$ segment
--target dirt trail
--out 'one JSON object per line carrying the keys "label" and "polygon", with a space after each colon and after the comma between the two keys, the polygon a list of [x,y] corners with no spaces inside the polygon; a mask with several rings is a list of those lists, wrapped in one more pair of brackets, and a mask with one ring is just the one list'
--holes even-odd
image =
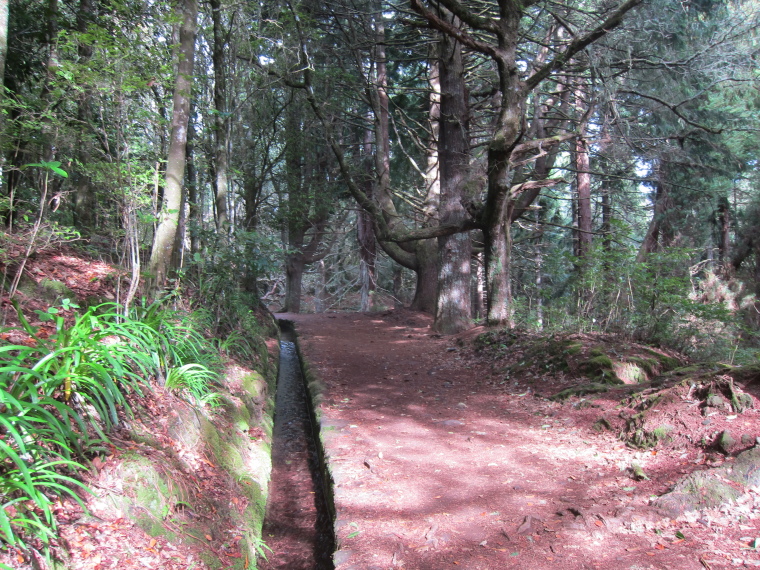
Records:
{"label": "dirt trail", "polygon": [[[457,338],[432,335],[426,315],[399,311],[382,314],[277,315],[294,321],[306,361],[324,383],[321,411],[328,458],[335,481],[338,551],[335,562],[338,570],[467,568],[471,570],[503,568],[552,569],[734,568],[760,565],[757,553],[741,547],[740,535],[760,536],[757,517],[750,516],[730,528],[704,514],[671,522],[648,507],[650,495],[666,491],[675,472],[636,483],[625,470],[644,454],[627,448],[611,434],[592,431],[593,416],[538,396],[530,384],[502,381],[504,377]],[[682,460],[679,474],[697,468]]]}

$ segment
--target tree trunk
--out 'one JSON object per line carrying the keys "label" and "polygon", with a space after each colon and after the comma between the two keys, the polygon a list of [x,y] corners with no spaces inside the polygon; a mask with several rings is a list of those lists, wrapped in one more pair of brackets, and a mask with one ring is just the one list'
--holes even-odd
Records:
{"label": "tree trunk", "polygon": [[511,258],[511,225],[508,221],[491,227],[484,231],[485,243],[485,259],[487,298],[487,322],[492,325],[504,325],[508,327],[512,327]]}
{"label": "tree trunk", "polygon": [[[74,218],[76,227],[85,234],[89,233],[95,226],[97,209],[95,194],[90,177],[84,172],[76,172],[75,183]],[[94,7],[92,0],[80,0],[77,16],[77,31],[84,35],[93,19]],[[81,125],[90,124],[92,119],[91,104],[92,94],[89,88],[85,88],[78,101],[77,118]],[[85,169],[90,161],[89,145],[82,135],[85,129],[80,129],[78,137],[78,160]],[[81,64],[86,64],[92,56],[93,50],[91,44],[80,41],[78,48],[78,53]]]}
{"label": "tree trunk", "polygon": [[301,307],[301,298],[303,274],[305,267],[304,259],[302,254],[297,253],[295,254],[289,254],[286,258],[286,294],[284,311],[290,313],[300,313]]}
{"label": "tree trunk", "polygon": [[637,255],[636,262],[640,263],[644,261],[648,255],[658,250],[660,246],[667,247],[672,239],[673,233],[669,218],[672,207],[672,201],[668,193],[665,180],[666,178],[662,161],[659,167],[658,181],[655,191],[653,213],[647,233]]}
{"label": "tree trunk", "polygon": [[472,313],[474,317],[480,319],[484,317],[486,313],[485,306],[485,277],[484,258],[483,253],[478,253],[472,257],[476,268],[474,275],[472,291]]}
{"label": "tree trunk", "polygon": [[[357,236],[360,258],[360,310],[365,313],[371,309],[371,293],[376,287],[376,261],[377,249],[373,223],[371,215],[363,209],[358,212],[357,219]],[[372,172],[372,142],[373,134],[371,129],[367,129],[365,133],[364,150],[364,162],[368,173]],[[373,194],[374,179],[368,175],[365,181],[365,192],[371,200]]]}
{"label": "tree trunk", "polygon": [[[451,37],[442,33],[439,65],[441,92],[440,115],[440,137],[438,147],[440,170],[440,189],[439,224],[460,223],[468,217],[462,204],[469,170],[469,134],[467,97],[464,80],[464,70],[460,43]],[[438,238],[438,284],[434,329],[445,334],[455,334],[471,327],[471,262],[472,246],[469,231]]]}
{"label": "tree trunk", "polygon": [[188,217],[190,240],[190,250],[191,254],[199,253],[200,249],[200,242],[199,237],[201,222],[201,210],[199,206],[197,171],[195,164],[194,146],[195,136],[194,122],[190,120],[188,123],[188,135],[186,148],[187,156],[187,168],[186,179],[188,210]]}
{"label": "tree trunk", "polygon": [[585,258],[590,251],[592,244],[592,221],[591,198],[591,184],[588,141],[581,135],[576,139],[575,152],[575,159],[577,174],[577,254],[580,259]]}
{"label": "tree trunk", "polygon": [[9,6],[9,0],[0,0],[0,87],[4,86],[4,80],[5,64],[7,56],[8,28]]}
{"label": "tree trunk", "polygon": [[393,275],[393,285],[394,307],[395,309],[399,309],[403,308],[402,289],[402,267],[398,264],[394,266]]}
{"label": "tree trunk", "polygon": [[534,259],[535,267],[535,300],[536,326],[539,330],[543,330],[544,324],[543,287],[543,227],[541,224],[541,214],[544,209],[537,209],[535,215],[535,221],[539,231],[535,244],[535,255]]}
{"label": "tree trunk", "polygon": [[718,219],[717,219],[719,235],[719,245],[718,243],[720,266],[720,271],[723,276],[727,278],[731,276],[732,272],[732,266],[730,260],[730,238],[731,220],[728,200],[725,197],[720,199],[718,206]]}
{"label": "tree trunk", "polygon": [[169,263],[171,259],[182,199],[184,173],[186,161],[186,147],[191,96],[197,7],[196,0],[182,0],[182,23],[180,27],[177,72],[177,77],[174,91],[171,133],[166,169],[163,202],[155,235],[149,265],[151,276],[150,288],[155,294],[165,285]]}
{"label": "tree trunk", "polygon": [[327,269],[323,259],[318,262],[318,275],[319,279],[315,299],[315,313],[324,313],[327,309]]}
{"label": "tree trunk", "polygon": [[225,56],[226,43],[222,19],[222,6],[220,0],[209,0],[212,13],[214,43],[212,51],[212,59],[214,71],[214,85],[213,94],[215,110],[214,141],[214,180],[217,230],[221,233],[225,233],[229,224],[227,200],[228,192],[228,147],[229,143],[228,128],[227,98]]}
{"label": "tree trunk", "polygon": [[432,239],[416,241],[415,254],[417,261],[417,265],[415,272],[417,277],[414,297],[410,305],[411,309],[430,313],[434,314],[436,306],[437,282],[438,273],[437,252],[437,241]]}
{"label": "tree trunk", "polygon": [[[582,126],[582,131],[575,141],[575,158],[577,193],[577,256],[581,259],[585,258],[591,249],[593,236],[592,231],[591,184],[589,144],[586,138],[587,127],[585,122]],[[586,92],[585,85],[579,84],[575,91],[575,106],[580,117],[586,110],[585,96]]]}
{"label": "tree trunk", "polygon": [[610,189],[606,187],[602,189],[602,201],[601,205],[602,209],[602,220],[601,233],[603,234],[602,241],[602,247],[605,253],[609,253],[611,251],[612,239],[611,235],[612,225],[612,208],[610,198]]}
{"label": "tree trunk", "polygon": [[423,213],[427,219],[434,219],[438,210],[440,195],[440,181],[438,143],[440,135],[441,97],[440,58],[441,42],[436,42],[431,49],[431,55],[429,59],[428,75],[429,95],[429,106],[428,115],[430,133],[426,151],[426,167],[425,171],[426,197],[423,207]]}

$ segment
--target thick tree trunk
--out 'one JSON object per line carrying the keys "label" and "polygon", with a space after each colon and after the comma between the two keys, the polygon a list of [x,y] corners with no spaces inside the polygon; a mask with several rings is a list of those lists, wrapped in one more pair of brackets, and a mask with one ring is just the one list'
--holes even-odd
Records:
{"label": "thick tree trunk", "polygon": [[485,259],[487,298],[487,322],[492,325],[499,325],[512,326],[511,258],[511,223],[503,223],[491,227],[484,232],[485,242]]}
{"label": "thick tree trunk", "polygon": [[303,257],[301,253],[288,255],[286,259],[286,294],[284,311],[291,313],[300,313],[301,307],[301,296],[303,276],[305,265]]}
{"label": "thick tree trunk", "polygon": [[661,247],[667,247],[673,239],[673,230],[669,218],[671,214],[672,205],[672,201],[668,193],[666,183],[666,176],[662,162],[659,167],[658,182],[655,191],[653,210],[653,214],[647,232],[637,255],[636,261],[639,263],[644,261],[648,255],[656,251]]}
{"label": "thick tree trunk", "polygon": [[[453,38],[444,34],[441,39],[440,62],[439,66],[441,91],[440,116],[440,137],[438,147],[440,167],[440,191],[439,224],[452,224],[464,221],[468,216],[462,204],[465,192],[469,169],[469,134],[467,98],[464,81],[464,69],[460,44]],[[455,334],[471,327],[471,259],[472,247],[470,233],[464,232],[438,238],[438,284],[434,329],[445,334]]]}
{"label": "thick tree trunk", "polygon": [[414,297],[410,305],[411,309],[430,313],[434,314],[436,306],[437,283],[438,271],[438,263],[437,244],[436,240],[429,239],[416,242],[415,253],[418,262],[415,271],[417,279]]}
{"label": "thick tree trunk", "polygon": [[149,271],[151,275],[151,288],[155,294],[165,285],[169,264],[172,254],[182,198],[184,172],[186,161],[186,148],[191,95],[197,10],[196,0],[184,0],[182,4],[182,22],[180,28],[178,56],[177,77],[174,91],[171,134],[165,175],[164,196],[149,263]]}

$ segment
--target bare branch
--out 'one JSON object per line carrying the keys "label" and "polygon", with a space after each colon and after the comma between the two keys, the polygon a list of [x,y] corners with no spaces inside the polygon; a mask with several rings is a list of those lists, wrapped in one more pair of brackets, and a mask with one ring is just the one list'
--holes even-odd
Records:
{"label": "bare branch", "polygon": [[560,69],[578,53],[596,41],[621,24],[625,14],[643,2],[643,0],[626,0],[601,24],[586,34],[573,40],[563,52],[557,55],[554,59],[543,66],[528,78],[525,83],[528,92],[533,89],[554,71]]}

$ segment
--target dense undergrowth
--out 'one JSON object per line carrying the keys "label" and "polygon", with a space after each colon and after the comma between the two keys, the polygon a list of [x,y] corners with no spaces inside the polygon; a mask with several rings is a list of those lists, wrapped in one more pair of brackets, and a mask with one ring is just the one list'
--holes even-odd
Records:
{"label": "dense undergrowth", "polygon": [[215,405],[214,387],[221,352],[248,350],[250,346],[241,332],[230,334],[216,346],[201,335],[204,313],[185,313],[171,309],[166,302],[132,308],[125,317],[117,304],[104,303],[83,310],[66,298],[58,306],[37,312],[41,325],[34,327],[16,305],[18,317],[26,337],[25,342],[0,346],[0,468],[0,543],[3,548],[44,551],[56,532],[55,506],[59,496],[66,495],[81,503],[80,493],[87,491],[81,480],[88,459],[109,446],[109,433],[123,417],[131,414],[129,401],[135,402],[155,381],[183,394],[198,405]]}

